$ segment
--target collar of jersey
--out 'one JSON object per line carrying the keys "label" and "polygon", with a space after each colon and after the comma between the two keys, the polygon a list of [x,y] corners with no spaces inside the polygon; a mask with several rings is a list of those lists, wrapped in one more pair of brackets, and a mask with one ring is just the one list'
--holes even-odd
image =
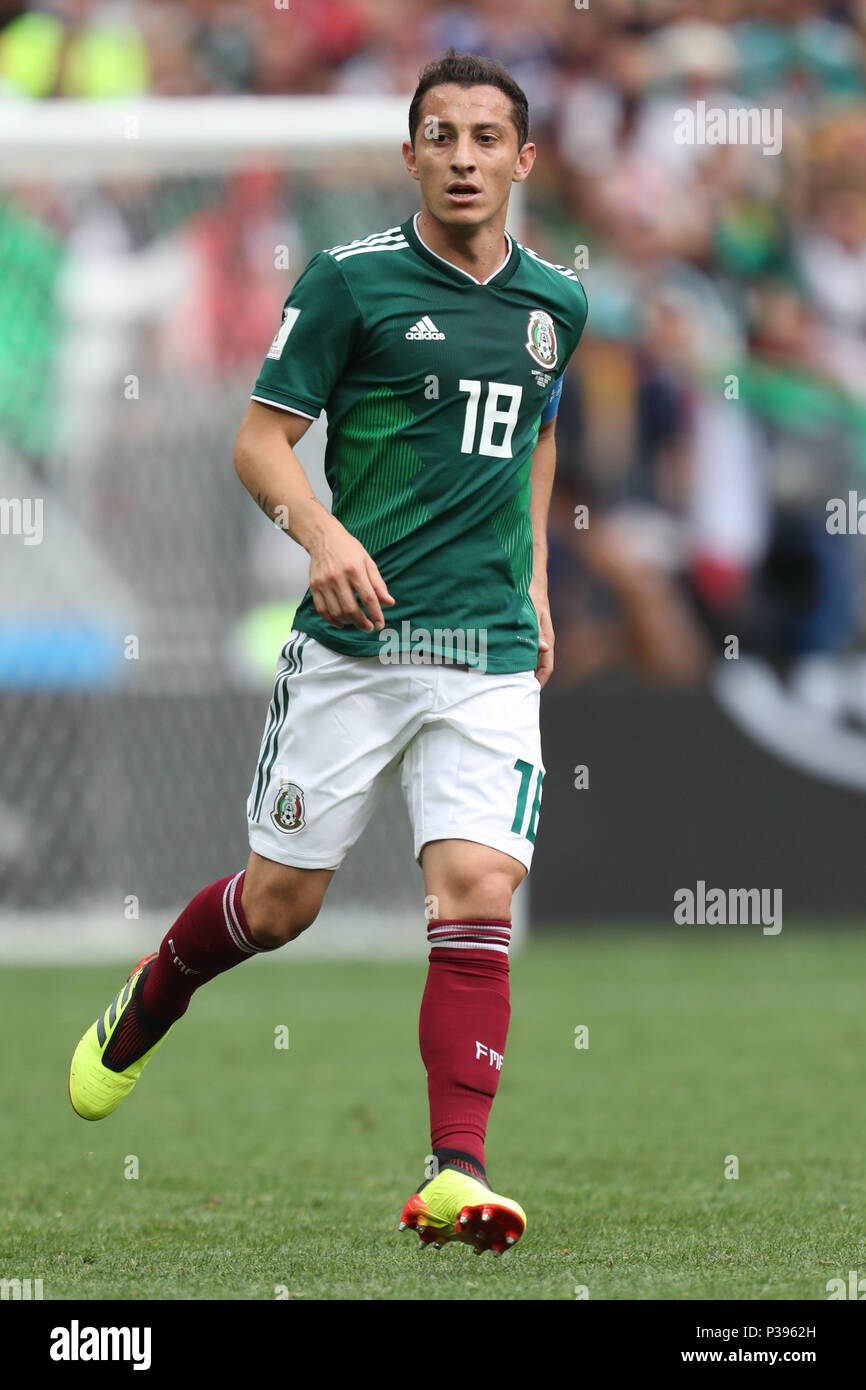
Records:
{"label": "collar of jersey", "polygon": [[415,223],[421,212],[417,212],[402,224],[402,230],[411,247],[424,259],[453,281],[462,285],[470,284],[479,288],[495,287],[507,282],[516,270],[520,254],[518,246],[512,237],[505,233],[509,249],[504,262],[496,272],[484,282],[480,282],[469,273],[454,265],[431,250],[420,238]]}

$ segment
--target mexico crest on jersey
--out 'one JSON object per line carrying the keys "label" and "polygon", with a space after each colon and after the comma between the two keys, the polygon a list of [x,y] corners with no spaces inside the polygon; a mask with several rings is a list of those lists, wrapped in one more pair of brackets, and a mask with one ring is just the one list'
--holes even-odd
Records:
{"label": "mexico crest on jersey", "polygon": [[298,785],[290,782],[283,782],[280,786],[271,815],[272,821],[278,830],[285,833],[293,833],[305,826],[303,792]]}
{"label": "mexico crest on jersey", "polygon": [[552,369],[556,364],[558,349],[554,322],[550,315],[542,310],[532,310],[528,316],[526,348],[533,360],[541,367]]}

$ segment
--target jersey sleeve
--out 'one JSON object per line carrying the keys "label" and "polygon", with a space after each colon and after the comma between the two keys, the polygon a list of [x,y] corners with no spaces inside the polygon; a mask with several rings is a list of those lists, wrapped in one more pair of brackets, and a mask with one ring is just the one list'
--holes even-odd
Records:
{"label": "jersey sleeve", "polygon": [[572,297],[572,310],[574,326],[574,331],[566,362],[575,350],[583,333],[588,314],[588,303],[586,293],[583,285],[575,276],[577,294],[575,303]]}
{"label": "jersey sleeve", "polygon": [[[553,383],[539,420],[540,425],[546,425],[555,418],[559,407],[566,367],[579,342],[587,319],[588,307],[586,295],[582,283],[570,272],[569,280],[576,285],[577,294],[569,293],[567,308],[567,316],[571,324],[571,331],[565,356],[560,358],[560,374]],[[564,272],[565,267],[554,267]]]}
{"label": "jersey sleeve", "polygon": [[309,263],[293,287],[284,305],[282,319],[255,384],[251,397],[316,419],[325,406],[351,355],[360,325],[360,315],[354,299],[339,268],[327,252],[319,252]]}
{"label": "jersey sleeve", "polygon": [[555,418],[558,410],[566,368],[581,338],[588,314],[588,302],[582,283],[572,274],[569,279],[575,284],[576,294],[570,293],[567,309],[572,326],[572,330],[564,357],[560,358],[560,374],[552,385],[540,418],[540,425],[546,424]]}
{"label": "jersey sleeve", "polygon": [[562,391],[562,384],[564,376],[564,371],[553,384],[550,389],[548,397],[540,419],[542,425],[549,423],[556,416]]}

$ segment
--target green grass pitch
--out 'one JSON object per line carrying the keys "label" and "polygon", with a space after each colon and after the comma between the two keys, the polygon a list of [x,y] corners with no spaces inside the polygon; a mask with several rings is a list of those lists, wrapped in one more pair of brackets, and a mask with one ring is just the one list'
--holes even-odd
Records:
{"label": "green grass pitch", "polygon": [[[417,1047],[417,1017],[425,964],[252,962],[206,986],[148,1067],[136,1091],[113,1116],[94,1125],[74,1116],[66,1094],[67,1063],[78,1037],[119,988],[122,969],[7,967],[0,984],[3,1053],[0,1146],[0,1277],[42,1278],[45,1299],[272,1299],[281,1285],[292,1299],[573,1299],[584,1285],[591,1300],[826,1299],[827,1280],[866,1270],[866,1128],[864,1122],[866,940],[861,933],[787,927],[775,938],[752,926],[576,933],[568,939],[539,939],[512,962],[512,1026],[488,1140],[488,1172],[495,1187],[525,1205],[529,1227],[518,1247],[498,1261],[456,1245],[435,1253],[395,1230],[402,1204],[417,1185],[428,1148],[425,1079]],[[577,1026],[589,1028],[589,1048],[574,1047]],[[289,1049],[273,1045],[280,1025],[289,1028]],[[731,1154],[739,1161],[739,1178],[724,1176]]]}

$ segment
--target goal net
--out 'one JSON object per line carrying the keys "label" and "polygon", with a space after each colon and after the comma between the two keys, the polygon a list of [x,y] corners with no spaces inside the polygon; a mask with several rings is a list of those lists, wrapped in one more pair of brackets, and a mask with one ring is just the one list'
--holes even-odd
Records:
{"label": "goal net", "polygon": [[[0,770],[0,953],[7,959],[122,958],[150,948],[196,889],[241,867],[247,855],[245,806],[279,654],[308,578],[308,557],[248,502],[232,469],[232,444],[290,285],[315,251],[402,222],[419,204],[400,157],[409,98],[240,98],[103,103],[0,101],[0,698],[4,747]],[[329,889],[321,917],[292,952],[419,955],[425,950],[424,891],[399,790],[386,799]],[[310,429],[297,450],[320,497],[330,502],[323,471],[325,418]],[[526,887],[515,898],[516,935],[526,931]],[[509,228],[520,236],[516,202]]]}

